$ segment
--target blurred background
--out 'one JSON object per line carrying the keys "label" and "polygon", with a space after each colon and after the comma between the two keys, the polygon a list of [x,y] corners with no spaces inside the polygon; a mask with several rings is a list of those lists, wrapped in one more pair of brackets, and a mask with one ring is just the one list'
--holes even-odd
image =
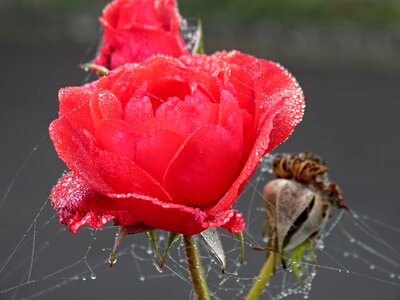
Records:
{"label": "blurred background", "polygon": [[[339,183],[350,206],[356,211],[386,222],[394,228],[379,233],[379,237],[388,240],[395,253],[395,263],[399,262],[400,242],[400,210],[399,187],[400,151],[399,126],[400,98],[399,94],[400,72],[400,0],[217,0],[183,0],[179,2],[181,14],[190,20],[201,17],[203,21],[206,52],[235,49],[264,58],[280,62],[294,74],[305,92],[307,104],[304,120],[289,140],[279,147],[276,151],[291,152],[313,151],[327,160],[333,180]],[[87,75],[76,66],[93,58],[100,40],[101,32],[97,19],[107,1],[81,0],[0,0],[0,84],[1,98],[0,121],[0,193],[8,195],[0,204],[0,262],[4,262],[39,211],[50,190],[65,167],[58,159],[47,136],[47,126],[57,115],[57,90],[63,86],[83,84]],[[42,299],[82,299],[86,298],[109,299],[116,296],[120,299],[188,299],[190,288],[179,279],[140,282],[131,265],[121,263],[110,272],[106,271],[94,281],[74,283],[48,290],[53,285],[46,282],[34,292],[49,290],[35,297]],[[336,272],[320,271],[309,299],[369,299],[400,300],[400,287],[383,282],[390,279],[384,274],[373,274],[379,281],[363,276],[347,276]],[[74,263],[73,256],[82,257],[87,246],[78,246],[83,235],[72,236],[65,232],[54,247],[55,255],[41,260],[33,279],[49,272],[52,264],[58,266],[57,262]],[[33,292],[27,286],[17,293],[1,293],[15,281],[0,280],[0,300],[29,298]],[[332,240],[328,249],[346,250],[348,246]],[[369,270],[347,261],[346,266],[362,274]],[[6,272],[22,282],[25,273],[10,269]],[[29,245],[16,259],[24,260],[31,255]],[[15,182],[13,177],[28,157],[28,162]],[[51,233],[57,232],[62,226],[53,221]],[[393,272],[400,273],[399,265],[391,263]],[[246,202],[242,199],[241,206],[246,209]],[[248,250],[248,256],[255,255]]]}

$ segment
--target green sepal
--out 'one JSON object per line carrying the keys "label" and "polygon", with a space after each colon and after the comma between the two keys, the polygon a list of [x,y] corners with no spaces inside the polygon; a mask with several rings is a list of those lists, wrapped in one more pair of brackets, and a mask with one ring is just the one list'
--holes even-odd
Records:
{"label": "green sepal", "polygon": [[299,267],[300,267],[304,274],[305,272],[306,274],[306,270],[303,263],[302,264],[302,259],[306,250],[310,251],[309,252],[310,257],[315,264],[316,264],[316,259],[313,250],[313,245],[312,240],[308,239],[294,248],[291,252],[291,267],[294,275],[301,286],[303,287],[303,283],[301,279]]}
{"label": "green sepal", "polygon": [[179,233],[170,232],[169,231],[168,236],[167,244],[162,257],[160,261],[159,262],[159,266],[161,269],[165,265],[168,255],[168,253],[173,243],[177,240],[180,235]]}
{"label": "green sepal", "polygon": [[240,248],[240,260],[241,264],[243,264],[245,259],[244,241],[243,234],[244,233],[238,232],[236,233],[235,234],[235,235],[239,242]]}
{"label": "green sepal", "polygon": [[216,229],[214,228],[208,228],[208,229],[200,233],[201,238],[202,237],[209,249],[217,259],[221,267],[221,270],[223,274],[225,272],[226,264],[226,257],[220,237]]}
{"label": "green sepal", "polygon": [[80,64],[79,67],[87,72],[91,71],[97,73],[102,76],[104,76],[108,75],[109,71],[108,69],[102,66],[91,63],[83,63],[85,64]]}
{"label": "green sepal", "polygon": [[150,243],[153,249],[154,253],[154,257],[156,261],[157,264],[160,265],[160,258],[157,241],[157,235],[155,230],[149,230],[151,231],[147,231],[146,234],[150,241]]}
{"label": "green sepal", "polygon": [[110,268],[116,263],[118,254],[117,251],[122,241],[127,235],[141,233],[139,232],[144,232],[149,230],[149,226],[146,225],[142,223],[138,223],[133,225],[127,226],[120,226],[114,242],[114,245],[111,252],[109,259],[109,266]]}
{"label": "green sepal", "polygon": [[197,23],[196,37],[196,41],[193,48],[192,53],[193,54],[203,54],[204,52],[203,32],[203,28],[202,21],[199,17]]}

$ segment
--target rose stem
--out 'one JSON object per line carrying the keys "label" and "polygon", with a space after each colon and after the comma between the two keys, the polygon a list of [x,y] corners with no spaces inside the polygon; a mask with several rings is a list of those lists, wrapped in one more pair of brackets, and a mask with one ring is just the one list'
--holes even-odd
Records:
{"label": "rose stem", "polygon": [[186,257],[187,262],[189,271],[191,275],[192,282],[195,292],[197,296],[198,300],[210,300],[209,292],[204,274],[204,271],[201,262],[200,254],[198,248],[195,236],[190,236],[184,235],[183,239],[184,241],[184,245]]}
{"label": "rose stem", "polygon": [[275,263],[277,259],[277,255],[272,252],[271,252],[268,257],[261,270],[257,278],[257,279],[253,285],[246,298],[246,300],[258,300],[261,295],[265,287],[274,271]]}

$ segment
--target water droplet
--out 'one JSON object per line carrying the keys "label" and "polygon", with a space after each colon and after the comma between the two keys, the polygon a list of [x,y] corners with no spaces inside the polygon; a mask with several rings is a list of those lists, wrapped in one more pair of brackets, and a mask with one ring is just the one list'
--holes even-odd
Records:
{"label": "water droplet", "polygon": [[376,269],[375,268],[375,265],[371,265],[368,267],[372,270]]}
{"label": "water droplet", "polygon": [[391,275],[390,273],[390,278],[395,278],[396,276],[393,272]]}
{"label": "water droplet", "polygon": [[343,253],[344,257],[348,257],[349,256],[349,252],[345,252]]}
{"label": "water droplet", "polygon": [[316,244],[315,248],[316,246],[316,249],[323,250],[325,247],[324,242],[321,240],[317,240]]}
{"label": "water droplet", "polygon": [[108,261],[110,265],[114,265],[117,261],[117,257],[110,257]]}
{"label": "water droplet", "polygon": [[90,277],[92,280],[95,280],[97,276],[96,275],[95,273],[92,273]]}
{"label": "water droplet", "polygon": [[145,281],[146,277],[145,279],[145,276],[141,275],[139,278],[140,281]]}
{"label": "water droplet", "polygon": [[153,252],[151,248],[148,248],[146,251],[147,254],[151,255]]}
{"label": "water droplet", "polygon": [[160,273],[164,272],[163,271],[161,267],[160,269],[160,266],[157,264],[159,263],[153,262],[153,264],[156,270]]}
{"label": "water droplet", "polygon": [[355,243],[355,239],[353,238],[351,238],[349,239],[350,243]]}
{"label": "water droplet", "polygon": [[87,278],[85,276],[82,276],[81,278],[84,282]]}

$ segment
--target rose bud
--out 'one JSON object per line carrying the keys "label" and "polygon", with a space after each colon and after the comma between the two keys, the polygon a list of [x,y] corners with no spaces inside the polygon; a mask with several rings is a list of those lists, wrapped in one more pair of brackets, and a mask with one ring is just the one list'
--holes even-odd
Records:
{"label": "rose bud", "polygon": [[206,55],[183,56],[179,58],[154,56],[139,64],[128,64],[116,69],[92,84],[81,87],[71,87],[62,89],[59,94],[59,118],[50,125],[50,135],[58,154],[71,171],[63,176],[52,191],[50,197],[61,221],[74,233],[85,224],[95,228],[101,227],[110,220],[121,226],[139,225],[190,235],[221,226],[232,232],[241,232],[245,226],[241,214],[231,208],[264,155],[286,139],[301,120],[304,106],[302,91],[292,76],[278,64],[233,51]]}
{"label": "rose bud", "polygon": [[179,14],[175,0],[114,0],[104,8],[103,15],[99,20],[103,27],[103,41],[98,56],[94,59],[94,64],[106,67],[111,70],[126,63],[136,63],[141,62],[155,54],[161,54],[178,57],[184,54],[189,54],[183,38],[180,33],[181,18]]}

